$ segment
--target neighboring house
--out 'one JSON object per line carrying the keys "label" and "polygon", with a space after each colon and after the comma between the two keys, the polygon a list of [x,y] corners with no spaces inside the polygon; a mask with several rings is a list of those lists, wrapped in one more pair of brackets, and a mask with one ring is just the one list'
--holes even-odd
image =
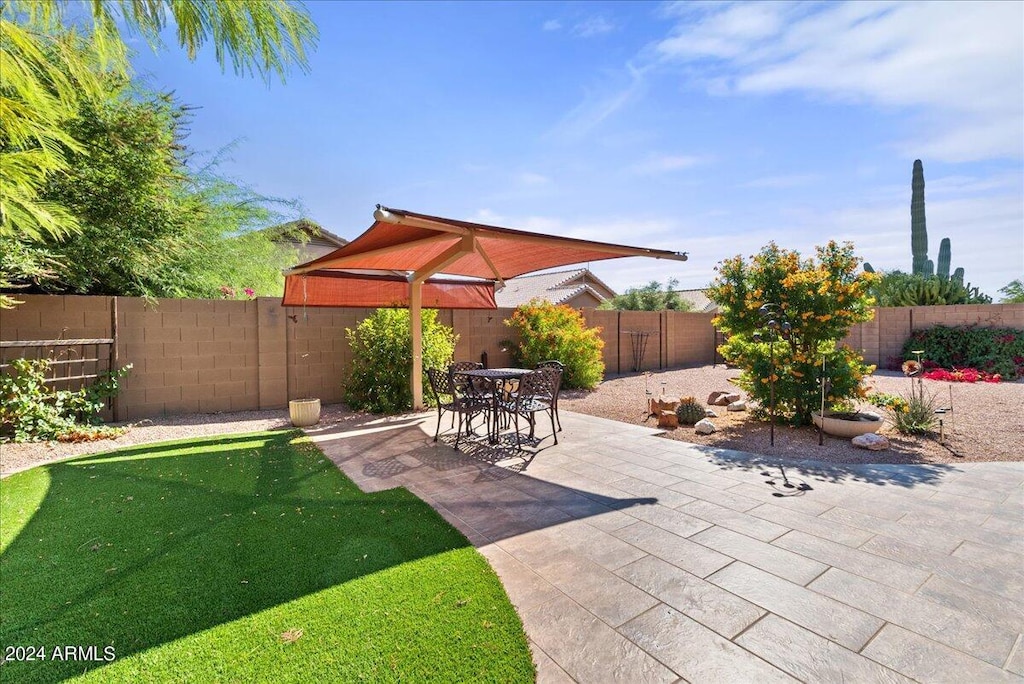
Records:
{"label": "neighboring house", "polygon": [[[323,256],[347,244],[348,241],[328,231],[314,221],[304,218],[265,229],[267,233],[276,233],[279,237],[271,239],[285,247],[297,250],[298,256],[295,263],[303,263]],[[296,233],[302,233],[307,238],[306,242]]]}
{"label": "neighboring house", "polygon": [[716,313],[719,307],[707,297],[705,289],[689,289],[687,290],[677,290],[675,291],[681,298],[691,303],[692,307],[691,311],[699,313]]}
{"label": "neighboring house", "polygon": [[505,281],[505,287],[496,292],[497,306],[503,308],[513,308],[535,299],[541,299],[556,304],[565,304],[574,308],[588,307],[595,308],[604,301],[616,296],[615,292],[599,279],[588,268],[520,276]]}

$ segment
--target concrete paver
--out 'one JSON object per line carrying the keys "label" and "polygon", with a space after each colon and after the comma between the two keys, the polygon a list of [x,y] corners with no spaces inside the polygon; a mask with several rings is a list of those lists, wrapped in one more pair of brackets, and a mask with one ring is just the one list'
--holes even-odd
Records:
{"label": "concrete paver", "polygon": [[491,563],[524,621],[541,682],[941,681],[1024,681],[1024,463],[901,465],[839,465],[812,461],[787,461],[659,438],[657,430],[564,412],[558,446],[544,439],[536,452],[524,454],[472,441],[455,453],[448,438],[432,443],[435,414],[425,413],[307,429],[328,457],[366,492],[404,486],[429,503],[464,534]]}

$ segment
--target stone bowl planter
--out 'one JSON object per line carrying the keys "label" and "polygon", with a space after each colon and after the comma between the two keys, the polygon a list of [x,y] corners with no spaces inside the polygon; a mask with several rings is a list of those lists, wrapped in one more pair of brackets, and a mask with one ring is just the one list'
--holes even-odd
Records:
{"label": "stone bowl planter", "polygon": [[849,439],[864,434],[877,432],[885,422],[878,414],[862,412],[837,414],[826,412],[823,420],[820,411],[812,411],[812,417],[814,424],[822,429],[826,434]]}
{"label": "stone bowl planter", "polygon": [[301,399],[289,401],[289,413],[292,424],[296,427],[307,427],[319,423],[321,406],[320,399],[315,399]]}

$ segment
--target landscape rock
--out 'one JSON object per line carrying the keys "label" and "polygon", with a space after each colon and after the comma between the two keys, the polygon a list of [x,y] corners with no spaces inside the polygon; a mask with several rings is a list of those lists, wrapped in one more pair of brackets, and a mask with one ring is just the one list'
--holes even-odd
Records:
{"label": "landscape rock", "polygon": [[695,425],[695,429],[696,433],[704,435],[710,434],[718,431],[713,422],[705,418],[699,421]]}
{"label": "landscape rock", "polygon": [[868,433],[854,437],[851,441],[854,446],[875,451],[887,450],[890,446],[890,442],[885,436],[872,433]]}
{"label": "landscape rock", "polygon": [[658,426],[664,428],[675,428],[679,425],[677,416],[674,411],[664,410],[658,416]]}
{"label": "landscape rock", "polygon": [[731,412],[738,412],[747,410],[747,405],[745,401],[741,400],[736,400],[727,405],[727,410]]}
{"label": "landscape rock", "polygon": [[738,393],[730,393],[723,397],[719,400],[726,402],[722,405],[727,405],[743,399],[742,395]]}
{"label": "landscape rock", "polygon": [[705,413],[706,417],[717,417],[718,415],[714,410],[710,408],[706,408]]}
{"label": "landscape rock", "polygon": [[706,403],[709,405],[721,405],[718,403],[720,398],[730,393],[729,392],[715,391],[709,395]]}

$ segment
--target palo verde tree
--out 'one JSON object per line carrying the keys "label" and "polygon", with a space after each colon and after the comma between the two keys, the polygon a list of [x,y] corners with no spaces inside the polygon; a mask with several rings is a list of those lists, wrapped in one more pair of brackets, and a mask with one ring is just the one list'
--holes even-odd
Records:
{"label": "palo verde tree", "polygon": [[[779,248],[773,241],[747,262],[741,255],[721,262],[716,268],[718,274],[707,294],[721,309],[713,324],[728,335],[728,341],[718,349],[727,361],[743,369],[739,384],[763,407],[768,407],[770,386],[774,371],[777,414],[786,416],[796,424],[807,423],[819,399],[822,358],[830,388],[827,403],[831,406],[862,395],[861,378],[873,369],[851,348],[838,345],[853,325],[871,319],[872,298],[867,294],[875,275],[857,271],[860,262],[851,243],[838,244],[831,240],[826,246],[817,248],[816,259],[802,259],[798,252]],[[755,341],[755,333],[762,331],[765,321],[759,310],[767,305],[779,323],[788,322],[792,333],[788,339],[776,339],[771,350],[769,341]],[[774,356],[774,370],[770,358],[771,352]]]}

